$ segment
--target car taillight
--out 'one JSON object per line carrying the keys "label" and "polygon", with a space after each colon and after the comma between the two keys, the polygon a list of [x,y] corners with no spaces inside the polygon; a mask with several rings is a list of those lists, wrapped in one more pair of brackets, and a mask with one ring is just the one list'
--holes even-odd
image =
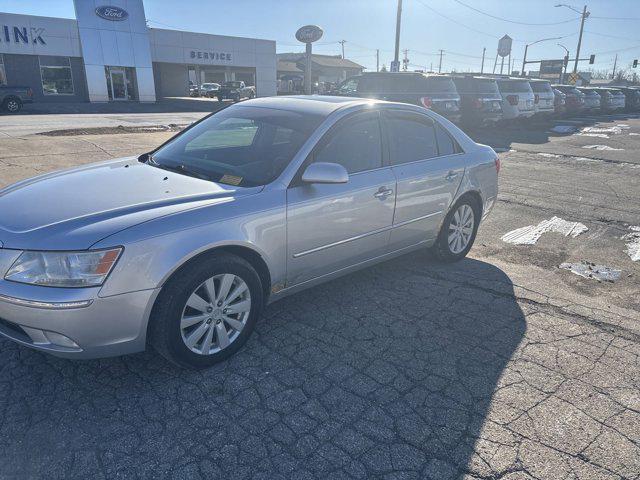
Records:
{"label": "car taillight", "polygon": [[514,106],[518,105],[519,99],[518,95],[509,95],[506,97],[509,104],[513,106]]}
{"label": "car taillight", "polygon": [[33,90],[30,88],[28,88],[27,91],[27,96],[32,97],[33,95]]}
{"label": "car taillight", "polygon": [[426,108],[431,108],[433,103],[431,98],[429,97],[421,97],[420,100],[421,104]]}
{"label": "car taillight", "polygon": [[474,108],[479,109],[481,109],[483,106],[483,101],[479,99],[475,99],[473,103]]}
{"label": "car taillight", "polygon": [[538,104],[540,99],[539,94],[535,94],[534,97],[534,103],[537,104]]}
{"label": "car taillight", "polygon": [[499,157],[496,156],[495,161],[495,166],[497,175],[498,174],[500,173],[501,165],[501,163]]}

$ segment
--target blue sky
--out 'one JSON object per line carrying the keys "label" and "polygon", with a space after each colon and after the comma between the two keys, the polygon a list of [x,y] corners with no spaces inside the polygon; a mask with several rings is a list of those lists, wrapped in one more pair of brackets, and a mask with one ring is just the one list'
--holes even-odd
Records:
{"label": "blue sky", "polygon": [[[396,0],[191,0],[187,1],[165,0],[144,0],[147,17],[151,26],[227,35],[250,36],[276,40],[279,52],[304,50],[294,37],[295,29],[304,24],[314,23],[323,27],[326,35],[314,46],[317,53],[340,54],[340,40],[346,40],[345,55],[370,69],[375,69],[375,48],[380,49],[381,65],[392,61],[395,29]],[[487,48],[487,62],[492,65],[497,45],[497,39],[506,33],[515,39],[513,52],[516,68],[520,69],[525,43],[548,37],[566,37],[562,39],[540,43],[529,48],[528,59],[563,58],[564,50],[555,43],[562,43],[575,53],[579,28],[579,15],[566,8],[553,8],[557,0],[404,0],[401,49],[409,49],[408,56],[413,67],[437,65],[439,49],[444,49],[443,70],[479,70],[483,46]],[[589,0],[590,18],[586,21],[581,57],[597,53],[595,69],[612,69],[615,52],[619,52],[618,65],[626,68],[634,58],[640,58],[640,0]],[[1,10],[6,12],[74,18],[73,0],[2,0]],[[473,10],[473,8],[507,20],[499,20]],[[573,6],[581,10],[583,4],[569,2]],[[529,25],[525,24],[558,23],[554,25]],[[580,68],[590,67],[585,62]]]}

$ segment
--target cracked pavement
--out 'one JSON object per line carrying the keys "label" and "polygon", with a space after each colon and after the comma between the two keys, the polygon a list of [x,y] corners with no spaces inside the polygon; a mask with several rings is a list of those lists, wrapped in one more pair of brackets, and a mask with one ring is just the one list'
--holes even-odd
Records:
{"label": "cracked pavement", "polygon": [[[610,139],[585,140],[615,146],[625,151],[582,150],[583,136],[549,137],[537,131],[474,132],[475,138],[514,149],[502,154],[501,192],[498,204],[481,228],[469,258],[455,265],[439,265],[424,251],[393,260],[294,295],[268,307],[247,345],[230,360],[203,372],[176,369],[151,352],[121,358],[73,362],[45,355],[0,339],[0,479],[46,478],[369,479],[640,479],[640,335],[639,264],[628,257],[621,235],[640,222],[638,138],[626,132],[640,132],[640,119],[624,119],[631,129]],[[162,133],[67,137],[24,136],[0,139],[0,186],[44,171],[145,151],[172,135]],[[585,223],[590,230],[575,238],[546,234],[533,246],[510,245],[499,240],[505,232],[555,216]],[[601,284],[556,268],[561,262],[585,259],[624,270],[621,281]],[[543,157],[537,152],[553,152],[563,157]]]}

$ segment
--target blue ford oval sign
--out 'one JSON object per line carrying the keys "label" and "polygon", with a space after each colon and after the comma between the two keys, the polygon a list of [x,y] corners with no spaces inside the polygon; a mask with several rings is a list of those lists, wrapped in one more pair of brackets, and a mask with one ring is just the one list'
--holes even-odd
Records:
{"label": "blue ford oval sign", "polygon": [[127,11],[119,7],[115,6],[99,6],[95,11],[98,16],[106,20],[113,21],[123,21],[127,19],[129,15]]}

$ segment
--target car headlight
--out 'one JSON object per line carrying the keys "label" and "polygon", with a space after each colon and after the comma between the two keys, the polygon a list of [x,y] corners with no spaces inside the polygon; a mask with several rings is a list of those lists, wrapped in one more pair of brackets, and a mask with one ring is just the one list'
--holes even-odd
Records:
{"label": "car headlight", "polygon": [[80,287],[95,287],[103,284],[122,252],[122,247],[108,250],[69,252],[48,252],[26,251],[21,254],[5,275],[5,280],[42,286],[75,288]]}

